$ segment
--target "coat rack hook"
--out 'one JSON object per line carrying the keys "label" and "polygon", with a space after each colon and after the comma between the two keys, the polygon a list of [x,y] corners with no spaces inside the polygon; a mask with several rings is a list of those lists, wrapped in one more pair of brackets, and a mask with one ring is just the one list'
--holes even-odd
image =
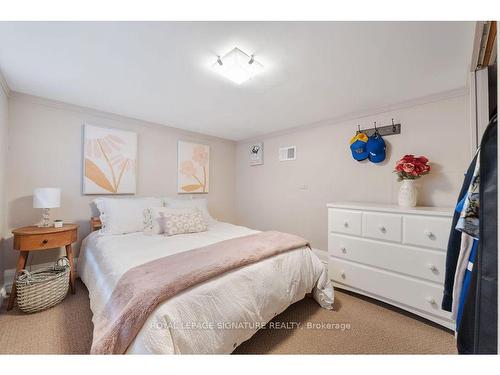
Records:
{"label": "coat rack hook", "polygon": [[359,134],[361,132],[359,123],[357,126],[357,133]]}
{"label": "coat rack hook", "polygon": [[394,123],[394,119],[392,117],[392,130],[394,134],[396,131],[396,127]]}

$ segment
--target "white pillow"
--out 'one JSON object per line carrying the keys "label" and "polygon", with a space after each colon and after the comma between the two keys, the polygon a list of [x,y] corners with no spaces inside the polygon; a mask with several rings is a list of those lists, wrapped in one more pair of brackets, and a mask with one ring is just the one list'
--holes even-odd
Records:
{"label": "white pillow", "polygon": [[143,213],[146,208],[155,207],[162,207],[162,200],[158,198],[98,198],[93,201],[99,210],[102,227],[100,231],[101,234],[124,234],[142,231],[144,227],[143,222]]}
{"label": "white pillow", "polygon": [[203,198],[197,199],[173,199],[164,199],[166,206],[170,208],[196,208],[200,209],[206,222],[210,225],[217,223],[217,221],[210,214],[207,207],[207,199]]}
{"label": "white pillow", "polygon": [[163,225],[164,233],[168,236],[170,236],[179,234],[196,233],[205,231],[209,228],[204,218],[202,213],[199,209],[195,209],[190,212],[186,213],[167,213],[163,214]]}
{"label": "white pillow", "polygon": [[181,200],[180,198],[170,197],[165,197],[161,198],[162,201],[164,206],[167,207],[169,207],[171,203],[177,200]]}
{"label": "white pillow", "polygon": [[178,208],[158,207],[146,208],[143,213],[144,217],[144,227],[143,229],[145,234],[160,234],[164,233],[164,218],[166,214],[189,214],[197,212],[202,212],[196,208]]}

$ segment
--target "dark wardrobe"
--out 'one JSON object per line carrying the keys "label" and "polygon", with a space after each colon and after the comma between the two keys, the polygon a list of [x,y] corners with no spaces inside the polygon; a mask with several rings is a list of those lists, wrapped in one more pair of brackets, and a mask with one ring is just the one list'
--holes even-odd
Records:
{"label": "dark wardrobe", "polygon": [[457,347],[460,354],[497,354],[498,339],[498,235],[497,188],[498,181],[497,168],[497,115],[495,114],[487,128],[481,141],[480,168],[480,183],[479,238],[478,249],[474,263],[470,288],[468,292],[457,336]]}
{"label": "dark wardrobe", "polygon": [[446,271],[442,309],[452,312],[457,322],[456,331],[457,347],[459,354],[498,354],[498,222],[497,121],[498,99],[496,37],[496,21],[476,22],[476,39],[474,43],[473,62],[471,66],[471,91],[473,122],[475,126],[474,145],[478,150],[467,171],[457,202],[449,239],[446,262]]}

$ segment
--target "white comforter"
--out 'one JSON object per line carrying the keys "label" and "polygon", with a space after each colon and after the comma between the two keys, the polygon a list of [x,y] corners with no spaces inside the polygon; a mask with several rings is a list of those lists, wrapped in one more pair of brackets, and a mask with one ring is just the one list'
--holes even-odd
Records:
{"label": "white comforter", "polygon": [[[299,248],[227,273],[191,288],[162,303],[150,316],[135,339],[129,347],[126,353],[154,353],[163,354],[186,353],[230,353],[276,315],[282,312],[291,304],[301,299],[310,291],[322,307],[330,309],[333,302],[333,289],[324,266],[314,253],[307,248]],[[79,258],[78,272],[89,291],[91,309],[95,317],[103,308],[121,276],[132,267],[169,255],[197,248],[227,239],[248,235],[257,232],[247,228],[220,222],[210,226],[207,232],[167,237],[160,235],[149,236],[142,233],[104,236],[94,232],[84,240]]]}

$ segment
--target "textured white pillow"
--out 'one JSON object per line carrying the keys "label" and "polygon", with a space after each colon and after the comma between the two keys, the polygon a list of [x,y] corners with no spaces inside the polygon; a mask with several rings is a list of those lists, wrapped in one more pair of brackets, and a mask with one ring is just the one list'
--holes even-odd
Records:
{"label": "textured white pillow", "polygon": [[143,228],[145,234],[160,234],[164,233],[164,214],[186,214],[195,213],[199,209],[193,208],[178,208],[158,207],[146,208],[143,213],[144,217],[144,230]]}
{"label": "textured white pillow", "polygon": [[207,199],[203,198],[198,199],[171,199],[165,200],[166,206],[170,208],[197,208],[201,211],[204,218],[206,222],[210,225],[217,223],[217,221],[210,214],[208,210],[207,203]]}
{"label": "textured white pillow", "polygon": [[155,207],[162,207],[162,200],[158,198],[97,198],[94,201],[100,213],[100,218],[102,226],[100,233],[105,235],[112,234],[124,234],[142,231],[144,227],[143,222],[143,213],[146,208]]}
{"label": "textured white pillow", "polygon": [[163,224],[164,233],[169,236],[180,234],[194,233],[206,231],[209,228],[205,220],[201,211],[196,209],[189,213],[168,213],[162,214]]}

